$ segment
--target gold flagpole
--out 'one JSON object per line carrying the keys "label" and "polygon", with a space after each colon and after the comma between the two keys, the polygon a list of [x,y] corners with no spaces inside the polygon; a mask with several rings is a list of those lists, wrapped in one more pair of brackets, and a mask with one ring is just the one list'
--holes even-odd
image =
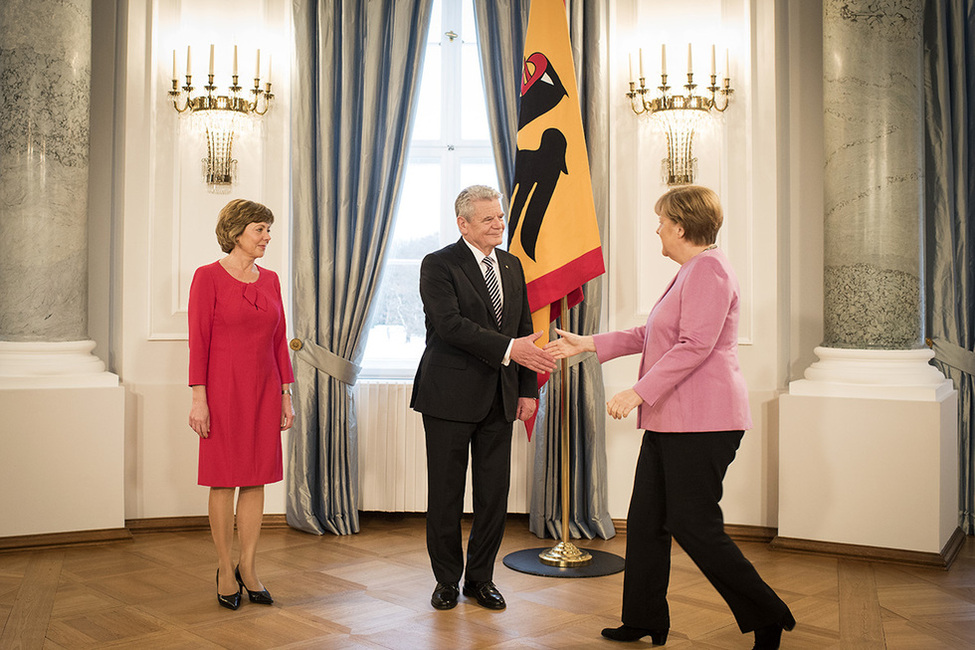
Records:
{"label": "gold flagpole", "polygon": [[[561,541],[553,547],[539,554],[539,558],[542,563],[550,566],[567,567],[577,567],[589,564],[593,559],[591,554],[569,542],[570,480],[570,462],[567,388],[568,382],[567,372],[568,366],[567,359],[562,358],[559,387],[561,422],[561,500],[562,520]],[[567,299],[564,295],[561,300],[560,322],[565,329],[568,312]]]}

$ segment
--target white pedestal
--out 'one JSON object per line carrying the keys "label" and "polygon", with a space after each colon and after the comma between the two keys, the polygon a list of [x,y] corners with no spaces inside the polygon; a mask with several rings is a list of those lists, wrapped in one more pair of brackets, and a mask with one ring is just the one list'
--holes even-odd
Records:
{"label": "white pedestal", "polygon": [[[780,397],[779,538],[917,552],[921,554],[943,554],[958,527],[957,394],[948,381],[926,362],[931,351],[842,351],[841,373],[830,373],[830,350],[816,349],[822,361],[811,370],[815,378],[792,382],[789,394]],[[919,363],[916,374],[905,370],[904,353],[914,353]],[[884,373],[884,354],[899,371]],[[856,353],[862,354],[858,369]],[[879,368],[881,375],[870,375]]]}
{"label": "white pedestal", "polygon": [[118,376],[105,371],[105,364],[91,353],[95,346],[94,340],[57,342],[18,342],[0,341],[0,389],[65,388],[116,387],[120,384]]}
{"label": "white pedestal", "polygon": [[116,376],[102,373],[116,378],[115,387],[0,389],[0,411],[3,415],[3,432],[0,438],[0,472],[4,486],[0,491],[0,538],[18,536],[124,528],[124,388],[118,386]]}

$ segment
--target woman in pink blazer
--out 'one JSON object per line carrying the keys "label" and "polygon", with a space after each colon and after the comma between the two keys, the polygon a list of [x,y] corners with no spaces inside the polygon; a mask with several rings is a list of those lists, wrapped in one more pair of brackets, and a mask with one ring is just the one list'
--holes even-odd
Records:
{"label": "woman in pink blazer", "polygon": [[663,254],[682,266],[652,310],[644,327],[586,337],[557,330],[561,338],[545,346],[557,359],[592,350],[601,362],[629,354],[641,354],[639,378],[634,387],[617,394],[607,404],[608,415],[619,420],[637,408],[639,426],[646,430],[637,466],[627,523],[626,563],[623,590],[622,627],[603,629],[602,636],[617,641],[634,641],[650,635],[654,645],[664,645],[671,624],[666,596],[670,570],[671,538],[677,541],[730,606],[742,633],[755,632],[755,649],[778,648],[783,628],[790,631],[796,623],[788,607],[764,581],[724,531],[720,502],[725,471],[734,458],[745,429],[752,427],[747,387],[737,360],[739,286],[730,262],[714,243],[723,218],[717,194],[701,186],[684,186],[667,191],[655,204]]}

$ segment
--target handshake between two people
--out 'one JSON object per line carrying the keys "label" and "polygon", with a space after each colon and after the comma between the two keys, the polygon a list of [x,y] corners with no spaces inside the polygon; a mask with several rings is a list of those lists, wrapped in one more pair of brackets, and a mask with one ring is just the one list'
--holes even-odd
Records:
{"label": "handshake between two people", "polygon": [[591,336],[585,337],[561,330],[556,327],[556,332],[563,337],[549,342],[542,348],[536,345],[536,341],[542,336],[543,332],[539,331],[513,340],[510,358],[517,363],[538,373],[552,373],[555,369],[555,361],[587,351],[595,351]]}
{"label": "handshake between two people", "polygon": [[[554,359],[561,359],[587,352],[596,352],[593,336],[583,336],[555,328],[556,333],[561,337],[551,341],[544,347],[544,351],[550,353]],[[626,418],[632,410],[644,402],[634,389],[628,389],[615,395],[606,403],[608,415],[616,419]]]}

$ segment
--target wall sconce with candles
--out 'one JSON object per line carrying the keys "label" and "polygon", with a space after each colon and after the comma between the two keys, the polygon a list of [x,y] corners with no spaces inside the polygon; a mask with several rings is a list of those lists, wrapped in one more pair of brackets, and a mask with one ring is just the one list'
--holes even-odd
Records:
{"label": "wall sconce with candles", "polygon": [[177,79],[176,50],[173,51],[173,65],[172,90],[168,91],[177,113],[198,116],[203,120],[207,143],[207,156],[202,159],[204,179],[210,192],[217,193],[227,193],[236,182],[237,160],[233,158],[232,149],[235,135],[239,130],[241,117],[259,117],[265,115],[270,108],[274,96],[271,90],[271,58],[268,56],[268,73],[267,80],[262,89],[260,74],[260,48],[256,52],[254,86],[249,90],[253,101],[241,95],[242,88],[238,83],[238,54],[236,44],[233,53],[233,69],[230,83],[225,94],[217,94],[214,70],[215,45],[210,44],[208,82],[203,88],[207,93],[193,96],[191,69],[191,48],[187,45],[185,85],[179,88]]}
{"label": "wall sconce with candles", "polygon": [[629,90],[626,94],[635,115],[647,114],[666,131],[668,156],[664,162],[665,170],[664,177],[668,186],[693,183],[696,160],[693,156],[692,147],[695,130],[703,125],[712,110],[720,113],[727,109],[733,90],[731,86],[728,51],[726,49],[724,85],[719,86],[715,58],[715,45],[711,46],[711,85],[705,89],[710,93],[704,95],[694,94],[697,86],[694,82],[692,46],[688,43],[687,64],[687,83],[683,86],[686,94],[670,94],[667,70],[666,45],[661,45],[661,83],[657,88],[660,94],[654,97],[648,97],[651,90],[646,84],[644,73],[642,47],[639,51],[639,89],[633,80],[632,55],[630,55],[629,76]]}

